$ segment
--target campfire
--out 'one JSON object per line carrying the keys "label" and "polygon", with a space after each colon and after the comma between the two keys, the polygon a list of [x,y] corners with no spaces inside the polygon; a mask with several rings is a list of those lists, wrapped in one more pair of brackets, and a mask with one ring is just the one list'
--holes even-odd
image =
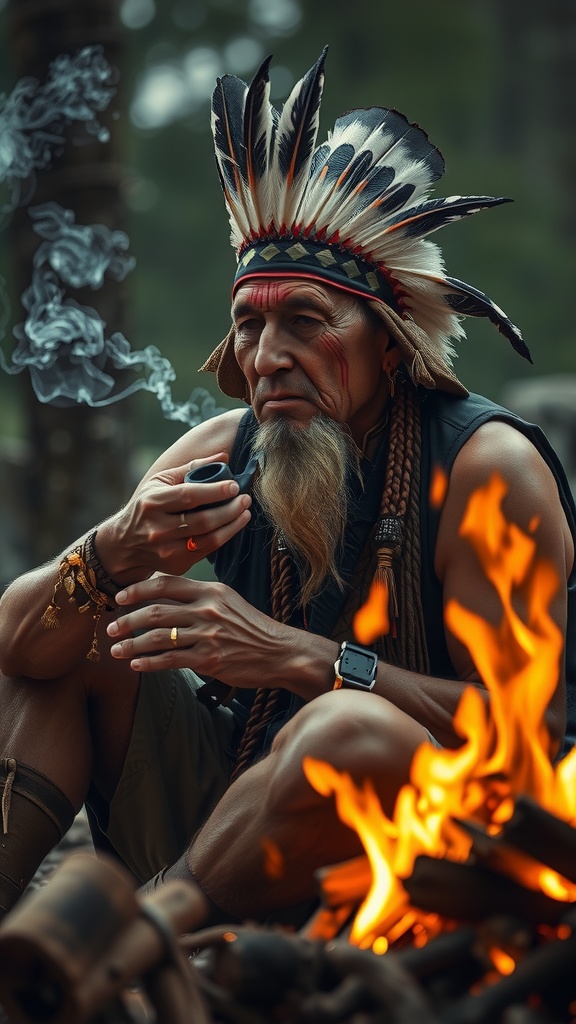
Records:
{"label": "campfire", "polygon": [[[457,749],[439,749],[425,742],[414,755],[409,783],[399,792],[392,819],[384,814],[370,778],[360,785],[328,764],[307,758],[303,767],[309,783],[328,799],[334,799],[340,819],[359,834],[365,855],[318,872],[319,909],[299,933],[253,925],[201,930],[202,906],[197,892],[184,913],[185,895],[121,899],[129,909],[115,918],[100,946],[83,957],[81,971],[64,966],[81,934],[82,910],[72,919],[69,896],[59,901],[57,876],[71,870],[65,863],[47,886],[13,911],[0,930],[0,998],[17,1024],[40,1020],[63,1024],[86,1020],[213,1024],[220,1021],[241,1024],[338,1024],[570,1024],[576,1017],[576,750],[555,765],[545,712],[559,680],[563,636],[548,612],[559,584],[554,568],[537,556],[533,522],[526,533],[506,519],[501,508],[507,485],[496,475],[470,499],[460,530],[473,546],[502,604],[501,620],[493,625],[452,600],[445,610],[447,627],[470,651],[490,696],[490,710],[479,687],[466,687],[453,722],[462,743]],[[369,643],[388,629],[383,585],[375,583],[367,602],[354,620],[358,642]],[[82,884],[93,893],[92,858],[80,871],[77,855],[73,872],[80,907]],[[127,994],[136,976],[140,979],[138,1007]],[[157,981],[167,962],[173,973],[172,986]],[[443,480],[436,477],[432,501],[442,502]],[[118,871],[103,861],[97,871]],[[84,939],[88,942],[90,916],[87,911]],[[50,992],[50,1006],[41,1000],[41,991]],[[180,991],[174,978],[186,975]]]}
{"label": "campfire", "polygon": [[[570,825],[576,818],[576,750],[554,768],[551,758],[551,743],[545,720],[546,709],[558,682],[563,636],[547,611],[559,583],[552,567],[537,557],[534,539],[506,520],[500,507],[507,486],[496,474],[486,487],[473,494],[460,529],[474,547],[499,596],[503,611],[500,623],[495,627],[452,600],[444,612],[449,629],[469,648],[490,695],[490,711],[479,690],[471,686],[465,689],[453,722],[464,743],[457,750],[439,749],[425,742],[417,751],[411,767],[411,781],[398,794],[393,821],[385,817],[369,779],[358,789],[347,775],[335,772],[330,765],[308,759],[303,766],[310,784],[323,795],[335,794],[339,817],[359,833],[369,862],[371,885],[349,935],[351,943],[381,952],[417,923],[420,944],[443,926],[414,910],[403,882],[412,876],[417,857],[426,856],[461,864],[487,849],[501,872],[523,886],[567,903],[576,901],[576,886],[549,863],[544,864],[507,844],[518,825],[514,813],[519,799],[525,816],[529,800]],[[381,630],[382,595],[374,592],[354,623],[364,642],[370,642]],[[352,870],[347,865],[343,881],[339,867],[323,876],[322,886],[333,902],[337,891],[345,902],[347,884],[357,891]],[[545,840],[536,851],[555,860]],[[522,619],[515,608],[519,598],[526,611]],[[364,881],[366,865],[360,861],[356,867]]]}

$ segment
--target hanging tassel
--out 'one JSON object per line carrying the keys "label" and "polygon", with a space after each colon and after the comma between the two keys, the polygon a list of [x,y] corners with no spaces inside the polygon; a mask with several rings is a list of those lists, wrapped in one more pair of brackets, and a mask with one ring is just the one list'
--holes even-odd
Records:
{"label": "hanging tassel", "polygon": [[60,627],[59,615],[60,607],[57,603],[56,596],[59,589],[63,584],[67,575],[69,571],[70,567],[68,560],[64,559],[59,565],[57,578],[54,587],[52,598],[41,618],[41,624],[46,628],[55,629]]}
{"label": "hanging tassel", "polygon": [[396,623],[399,617],[399,607],[395,568],[394,564],[401,549],[403,533],[403,522],[399,517],[391,516],[381,516],[377,523],[374,539],[377,546],[376,555],[377,562],[374,576],[374,580],[383,584],[386,588],[388,596],[388,616],[390,624],[390,635],[395,638],[397,636]]}
{"label": "hanging tassel", "polygon": [[390,623],[398,619],[399,611],[396,582],[393,563],[394,557],[394,553],[393,549],[387,547],[383,547],[378,549],[376,553],[377,559],[377,564],[374,576],[374,581],[383,584],[386,588],[388,596],[388,612]]}
{"label": "hanging tassel", "polygon": [[87,655],[86,654],[87,661],[96,662],[100,660],[100,653],[98,647],[97,631],[101,615],[98,611],[93,617],[94,623],[95,623],[94,628],[91,646]]}

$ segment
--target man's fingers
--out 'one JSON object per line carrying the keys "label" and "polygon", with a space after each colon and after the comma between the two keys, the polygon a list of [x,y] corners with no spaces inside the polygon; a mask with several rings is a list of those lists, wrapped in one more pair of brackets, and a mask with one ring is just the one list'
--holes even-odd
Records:
{"label": "man's fingers", "polygon": [[[117,594],[115,600],[120,605],[127,605],[142,604],[153,605],[157,602],[160,606],[164,600],[169,600],[183,602],[190,602],[200,595],[201,587],[208,585],[202,581],[197,581],[183,577],[164,574],[159,574],[146,580],[131,584]],[[156,608],[152,612],[149,606],[144,612],[133,614],[129,623],[134,628],[142,628],[144,613],[148,624],[151,616],[160,614],[160,608]],[[124,618],[116,620],[116,625],[123,621]],[[132,625],[138,621],[139,625]]]}
{"label": "man's fingers", "polygon": [[125,660],[146,655],[159,657],[164,654],[171,654],[176,651],[190,648],[192,639],[191,631],[182,626],[171,626],[169,627],[151,629],[138,635],[119,640],[111,646],[111,653],[114,658]]}

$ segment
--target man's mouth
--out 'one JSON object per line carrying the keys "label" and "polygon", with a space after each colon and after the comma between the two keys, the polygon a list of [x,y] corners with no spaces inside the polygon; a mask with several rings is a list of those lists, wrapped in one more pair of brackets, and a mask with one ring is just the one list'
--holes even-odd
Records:
{"label": "man's mouth", "polygon": [[280,392],[278,393],[269,393],[259,398],[260,411],[266,409],[271,411],[276,410],[280,411],[284,410],[288,410],[291,405],[302,403],[311,403],[311,399],[304,394]]}
{"label": "man's mouth", "polygon": [[271,394],[264,397],[262,404],[277,403],[306,400],[305,396],[299,394],[289,393],[283,393],[281,394]]}

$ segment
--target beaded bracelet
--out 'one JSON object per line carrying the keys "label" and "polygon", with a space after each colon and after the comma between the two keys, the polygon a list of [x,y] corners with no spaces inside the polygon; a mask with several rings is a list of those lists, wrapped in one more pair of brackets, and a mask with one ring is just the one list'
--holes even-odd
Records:
{"label": "beaded bracelet", "polygon": [[83,556],[86,567],[93,571],[96,579],[98,589],[102,592],[110,597],[115,597],[118,592],[123,589],[123,585],[116,582],[105,571],[97,555],[95,547],[96,536],[98,531],[94,530],[86,539],[84,543],[84,547]]}
{"label": "beaded bracelet", "polygon": [[60,626],[59,617],[60,607],[57,602],[57,593],[62,585],[68,597],[69,603],[75,603],[79,613],[86,613],[92,606],[96,609],[93,614],[94,626],[92,642],[86,658],[91,661],[98,661],[100,657],[97,636],[98,625],[103,612],[113,610],[113,606],[109,604],[108,595],[98,588],[95,570],[86,564],[84,549],[86,541],[64,557],[60,563],[51,601],[42,616],[41,622],[44,627],[54,629]]}

